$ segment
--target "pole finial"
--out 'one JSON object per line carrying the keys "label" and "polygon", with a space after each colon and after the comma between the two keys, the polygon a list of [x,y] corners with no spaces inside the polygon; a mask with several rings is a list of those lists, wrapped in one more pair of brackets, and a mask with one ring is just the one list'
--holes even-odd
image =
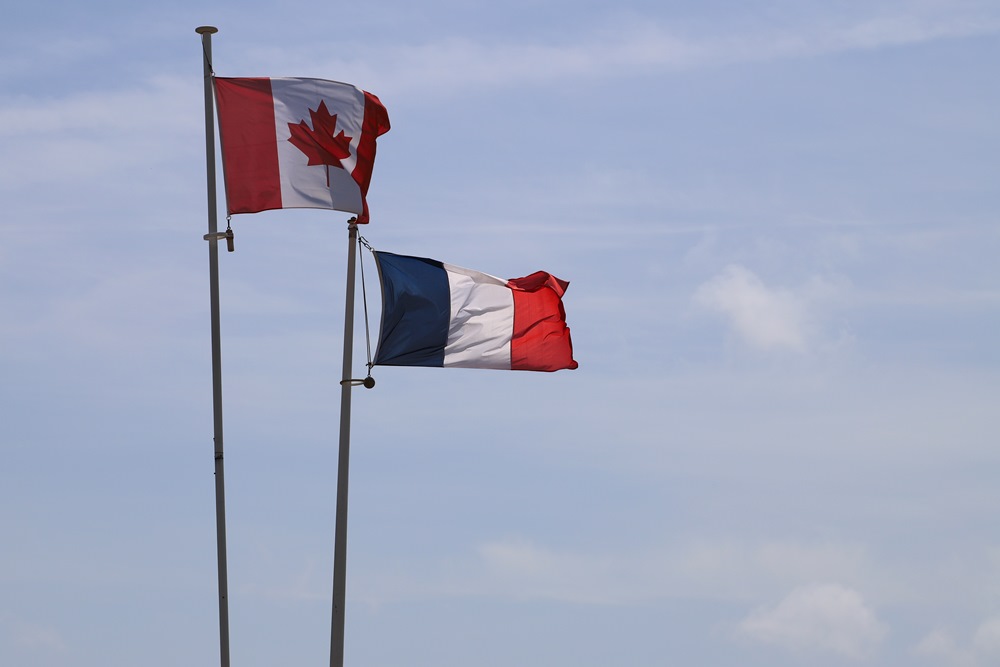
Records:
{"label": "pole finial", "polygon": [[196,33],[204,35],[205,34],[213,34],[218,32],[217,28],[213,26],[200,26],[196,28]]}

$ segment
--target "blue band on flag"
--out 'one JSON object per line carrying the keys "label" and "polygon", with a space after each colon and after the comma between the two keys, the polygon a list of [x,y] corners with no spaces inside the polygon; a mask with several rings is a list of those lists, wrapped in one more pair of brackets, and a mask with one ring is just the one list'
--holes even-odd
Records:
{"label": "blue band on flag", "polygon": [[441,262],[429,259],[399,255],[378,251],[376,255],[382,287],[382,321],[378,346],[374,363],[378,365],[403,366],[443,366],[451,314],[450,291],[448,276]]}

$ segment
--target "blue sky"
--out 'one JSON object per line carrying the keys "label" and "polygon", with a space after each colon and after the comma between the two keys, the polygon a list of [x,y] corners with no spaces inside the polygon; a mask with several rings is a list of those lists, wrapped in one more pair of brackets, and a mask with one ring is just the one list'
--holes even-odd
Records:
{"label": "blue sky", "polygon": [[[1000,376],[1000,232],[998,227],[1000,4],[985,1],[657,2],[191,3],[39,2],[9,10],[0,30],[0,449],[0,663],[24,667],[213,664],[218,660],[203,109],[199,25],[215,24],[215,70],[224,76],[313,76],[351,82],[381,97],[393,127],[380,141],[365,235],[377,249],[431,257],[508,278],[544,269],[572,283],[564,299],[580,369],[549,374],[376,367],[377,387],[354,393],[346,656],[348,665],[583,667],[849,665],[982,667],[1000,662],[1000,535],[996,527]],[[221,256],[221,278],[231,630],[234,665],[327,664],[347,215],[320,211],[280,211],[234,217],[237,252]],[[376,332],[378,298],[369,261],[369,304]],[[364,345],[360,320],[355,357],[363,374]]]}

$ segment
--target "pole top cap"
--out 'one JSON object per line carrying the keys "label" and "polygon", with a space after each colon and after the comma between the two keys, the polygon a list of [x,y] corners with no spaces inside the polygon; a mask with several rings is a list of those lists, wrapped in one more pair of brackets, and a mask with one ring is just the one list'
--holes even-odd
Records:
{"label": "pole top cap", "polygon": [[217,28],[213,26],[201,26],[196,28],[196,33],[204,35],[205,34],[213,34],[218,32]]}

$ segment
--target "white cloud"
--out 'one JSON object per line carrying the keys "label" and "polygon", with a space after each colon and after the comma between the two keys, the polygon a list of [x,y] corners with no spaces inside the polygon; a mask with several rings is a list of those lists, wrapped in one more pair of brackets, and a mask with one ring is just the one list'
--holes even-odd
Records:
{"label": "white cloud", "polygon": [[724,315],[738,335],[752,346],[766,349],[781,348],[799,351],[805,350],[807,341],[807,303],[803,296],[785,288],[770,288],[754,273],[740,265],[731,265],[721,273],[699,287],[694,295],[695,302],[703,307]]}
{"label": "white cloud", "polygon": [[739,624],[738,630],[741,635],[762,643],[775,645],[790,650],[816,650],[833,652],[855,660],[869,655],[885,636],[886,630],[858,592],[837,584],[811,584],[795,589],[774,607],[757,609]]}

